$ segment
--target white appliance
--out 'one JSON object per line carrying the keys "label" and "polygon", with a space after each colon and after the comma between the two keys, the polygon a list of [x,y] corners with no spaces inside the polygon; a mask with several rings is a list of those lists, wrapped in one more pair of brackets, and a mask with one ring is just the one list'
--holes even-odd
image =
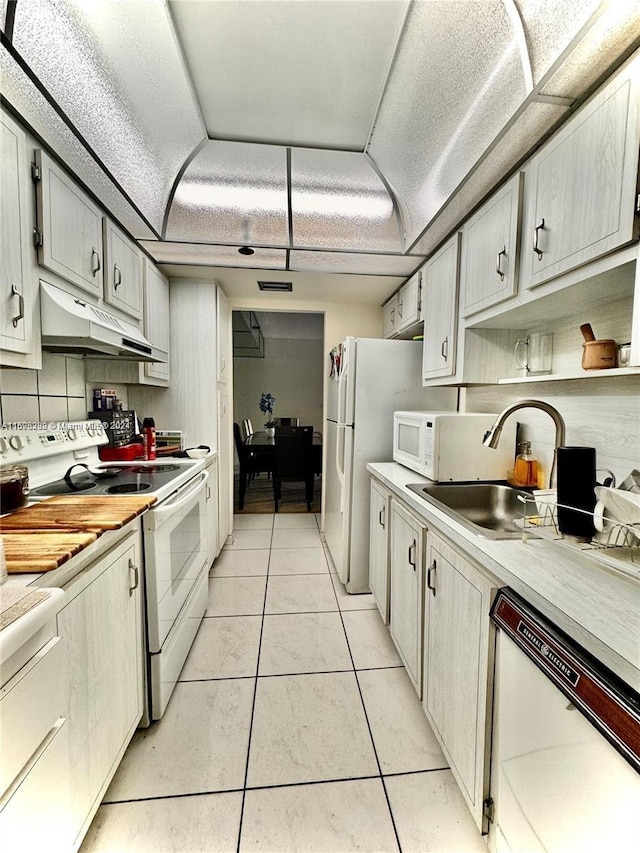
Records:
{"label": "white appliance", "polygon": [[368,462],[392,461],[393,412],[401,406],[423,407],[428,404],[441,409],[455,410],[457,403],[457,391],[450,388],[423,388],[421,384],[422,342],[349,337],[332,352],[332,375],[329,383],[327,419],[325,425],[326,464],[324,482],[323,532],[333,563],[348,593],[369,593],[369,523],[370,477],[365,469]]}
{"label": "white appliance", "polygon": [[158,502],[143,515],[144,575],[147,660],[146,674],[148,693],[142,726],[162,717],[205,612],[208,591],[207,538],[208,533],[206,496],[208,476],[204,460],[165,457],[146,462],[138,461],[101,463],[97,447],[109,441],[103,423],[97,419],[73,424],[43,425],[41,429],[0,430],[0,461],[4,463],[28,462],[30,490],[28,498],[30,502],[61,494],[99,495],[103,497],[129,495],[155,495]]}
{"label": "white appliance", "polygon": [[483,480],[506,480],[508,470],[513,468],[515,456],[516,421],[505,423],[502,442],[495,450],[482,444],[484,434],[495,422],[497,415],[484,413],[405,411],[395,411],[393,422],[393,460],[431,480],[439,482],[461,482]]}
{"label": "white appliance", "polygon": [[595,853],[637,850],[640,826],[640,697],[555,628],[509,589],[500,590],[491,612],[497,626],[496,677],[494,691],[494,724],[491,791],[494,812],[489,847],[497,853]]}

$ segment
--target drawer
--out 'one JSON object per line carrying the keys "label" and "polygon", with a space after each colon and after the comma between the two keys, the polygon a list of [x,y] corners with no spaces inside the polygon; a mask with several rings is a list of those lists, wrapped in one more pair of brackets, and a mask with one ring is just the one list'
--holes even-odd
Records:
{"label": "drawer", "polygon": [[0,691],[0,753],[2,757],[0,768],[0,792],[4,792],[31,758],[59,719],[66,716],[66,663],[64,653],[64,644],[60,637],[54,637],[41,648],[30,660]]}

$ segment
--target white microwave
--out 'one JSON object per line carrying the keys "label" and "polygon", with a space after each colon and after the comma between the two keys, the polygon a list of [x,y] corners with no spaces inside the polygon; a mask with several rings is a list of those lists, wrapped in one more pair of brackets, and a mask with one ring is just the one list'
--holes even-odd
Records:
{"label": "white microwave", "polygon": [[394,413],[393,446],[393,460],[432,480],[439,482],[459,482],[485,480],[506,480],[508,470],[513,468],[515,456],[516,424],[515,418],[505,423],[498,448],[494,449],[482,445],[484,434],[496,422],[497,414],[477,413],[398,411]]}

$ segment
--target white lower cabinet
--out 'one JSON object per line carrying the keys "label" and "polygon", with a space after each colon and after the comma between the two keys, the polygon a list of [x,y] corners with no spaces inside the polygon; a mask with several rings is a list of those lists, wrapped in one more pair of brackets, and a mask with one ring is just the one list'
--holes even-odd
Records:
{"label": "white lower cabinet", "polygon": [[207,509],[208,534],[207,557],[207,565],[209,569],[218,555],[221,547],[219,543],[218,526],[218,491],[219,487],[218,476],[218,461],[217,456],[213,456],[210,460],[207,461],[206,468],[209,474],[209,481],[207,485],[207,493],[206,497]]}
{"label": "white lower cabinet", "polygon": [[143,646],[141,616],[141,554],[140,535],[137,528],[109,553],[77,576],[65,587],[68,602],[57,617],[58,632],[64,641],[69,673],[69,699],[68,716],[71,793],[70,815],[74,846],[78,846],[141,718],[143,709]]}
{"label": "white lower cabinet", "polygon": [[390,633],[418,696],[422,695],[422,646],[424,546],[427,529],[425,523],[392,497],[390,504],[391,525],[390,530]]}
{"label": "white lower cabinet", "polygon": [[486,832],[488,828],[483,813],[483,803],[489,792],[491,704],[495,634],[489,619],[489,610],[496,591],[496,585],[463,555],[436,535],[430,533],[427,551],[427,584],[425,590],[424,671],[423,707],[445,754],[466,801],[479,828]]}
{"label": "white lower cabinet", "polygon": [[0,848],[5,851],[51,851],[55,853],[67,853],[71,849],[74,835],[70,821],[70,772],[68,748],[69,724],[67,717],[67,682],[64,642],[55,635],[0,689],[0,749],[2,757],[0,768]]}
{"label": "white lower cabinet", "polygon": [[390,492],[372,479],[370,498],[370,537],[369,560],[369,587],[386,626],[389,622],[389,583],[390,579],[389,568],[389,522]]}

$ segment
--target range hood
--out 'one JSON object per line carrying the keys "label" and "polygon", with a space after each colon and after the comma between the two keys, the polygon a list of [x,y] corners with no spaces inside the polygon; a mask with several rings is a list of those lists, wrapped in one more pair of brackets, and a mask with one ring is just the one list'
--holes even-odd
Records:
{"label": "range hood", "polygon": [[81,354],[98,358],[116,358],[144,362],[167,362],[168,354],[149,343],[137,327],[80,298],[75,297],[46,282],[41,280],[41,328],[43,349],[55,352]]}

